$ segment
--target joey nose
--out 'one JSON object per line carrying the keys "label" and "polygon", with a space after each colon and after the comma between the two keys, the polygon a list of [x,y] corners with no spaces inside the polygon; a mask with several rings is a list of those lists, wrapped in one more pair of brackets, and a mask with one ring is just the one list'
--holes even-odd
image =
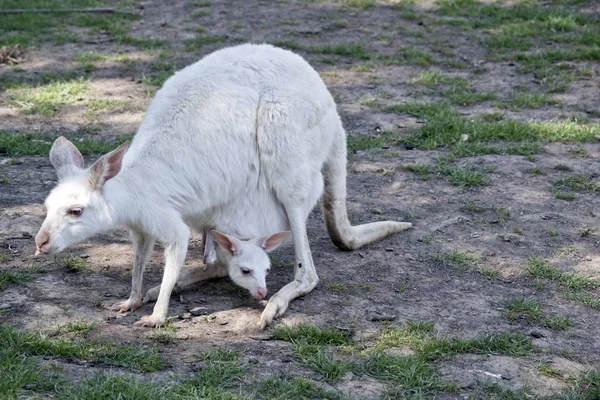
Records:
{"label": "joey nose", "polygon": [[41,251],[44,245],[46,245],[50,240],[50,236],[48,232],[46,231],[40,231],[36,237],[35,240],[37,248],[37,249]]}
{"label": "joey nose", "polygon": [[256,297],[260,299],[264,298],[265,297],[267,293],[267,289],[265,288],[259,288],[258,290],[257,288],[257,293]]}

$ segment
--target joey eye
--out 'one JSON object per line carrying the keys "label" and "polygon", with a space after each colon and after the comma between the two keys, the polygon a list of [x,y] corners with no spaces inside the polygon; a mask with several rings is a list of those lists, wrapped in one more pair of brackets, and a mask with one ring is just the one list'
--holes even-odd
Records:
{"label": "joey eye", "polygon": [[247,275],[251,274],[252,271],[250,269],[242,268],[241,271],[243,275]]}
{"label": "joey eye", "polygon": [[70,208],[67,213],[72,216],[77,217],[78,217],[82,214],[83,210],[82,208],[78,207],[72,207],[74,208]]}

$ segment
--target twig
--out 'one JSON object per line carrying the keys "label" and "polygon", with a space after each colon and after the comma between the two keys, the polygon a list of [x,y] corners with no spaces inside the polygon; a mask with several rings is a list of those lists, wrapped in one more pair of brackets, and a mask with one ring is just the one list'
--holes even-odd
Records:
{"label": "twig", "polygon": [[132,13],[127,11],[118,11],[114,8],[70,8],[66,9],[0,9],[0,14],[11,14],[34,13],[115,13],[117,12],[122,13]]}

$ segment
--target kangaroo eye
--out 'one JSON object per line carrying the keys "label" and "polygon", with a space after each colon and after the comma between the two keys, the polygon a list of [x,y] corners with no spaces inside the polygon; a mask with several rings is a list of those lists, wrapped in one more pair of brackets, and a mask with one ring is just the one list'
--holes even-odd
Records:
{"label": "kangaroo eye", "polygon": [[73,207],[68,210],[68,214],[73,216],[78,217],[82,214],[83,210],[82,208],[78,207]]}
{"label": "kangaroo eye", "polygon": [[250,269],[242,268],[241,271],[244,275],[248,275],[251,274],[251,270]]}

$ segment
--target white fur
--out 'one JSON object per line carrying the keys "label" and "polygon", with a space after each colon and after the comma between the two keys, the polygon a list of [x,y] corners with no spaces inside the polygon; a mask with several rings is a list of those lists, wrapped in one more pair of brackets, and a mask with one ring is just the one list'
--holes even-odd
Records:
{"label": "white fur", "polygon": [[[264,328],[276,317],[284,313],[292,299],[310,292],[318,282],[309,246],[305,223],[308,215],[321,196],[328,230],[334,243],[342,249],[351,250],[410,227],[409,223],[386,221],[352,227],[348,222],[345,203],[346,191],[346,138],[334,101],[317,72],[297,54],[268,45],[246,44],[217,51],[173,75],[156,94],[130,146],[121,161],[124,146],[105,156],[86,171],[75,165],[65,168],[63,160],[78,160],[77,156],[61,157],[61,171],[67,171],[46,201],[48,214],[39,232],[49,233],[49,241],[37,244],[44,253],[56,252],[102,231],[122,224],[131,230],[135,250],[131,297],[115,306],[119,310],[136,309],[141,303],[142,274],[155,240],[159,240],[165,247],[165,271],[153,314],[136,323],[153,327],[165,321],[170,297],[185,258],[191,227],[200,231],[215,229],[236,237],[254,238],[280,231],[291,230],[296,256],[295,279],[270,298],[259,323]],[[53,150],[56,154],[71,151],[64,139],[56,140]],[[83,208],[82,216],[76,217],[64,213],[74,206]]]}

